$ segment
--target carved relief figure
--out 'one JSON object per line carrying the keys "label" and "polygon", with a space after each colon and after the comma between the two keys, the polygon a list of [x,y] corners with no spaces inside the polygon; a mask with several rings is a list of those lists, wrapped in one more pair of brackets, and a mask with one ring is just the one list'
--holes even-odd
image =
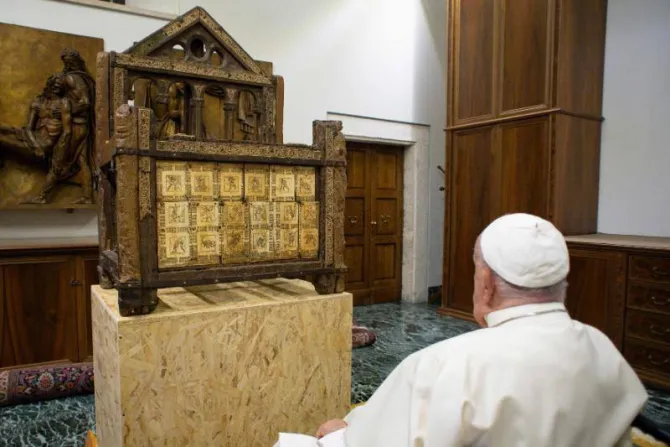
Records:
{"label": "carved relief figure", "polygon": [[[92,170],[94,142],[95,116],[94,112],[95,80],[89,73],[84,60],[76,50],[65,48],[61,54],[61,59],[64,65],[63,72],[65,76],[66,92],[72,104],[72,135],[70,143],[70,160],[65,157],[64,164],[77,165],[82,174],[82,179],[83,194],[77,203],[92,203]],[[61,168],[61,172],[67,173],[67,169]]]}
{"label": "carved relief figure", "polygon": [[240,128],[244,135],[244,140],[255,140],[257,123],[256,108],[256,99],[252,92],[247,91],[243,91],[239,93],[238,110],[238,120]]}
{"label": "carved relief figure", "polygon": [[32,161],[44,163],[48,169],[45,182],[39,194],[28,202],[32,203],[43,204],[48,202],[49,197],[58,183],[65,182],[81,172],[82,182],[82,196],[73,203],[78,204],[92,204],[92,152],[94,145],[94,126],[93,101],[95,93],[95,83],[86,69],[85,63],[77,51],[66,48],[60,56],[64,65],[63,72],[48,78],[44,92],[32,103],[26,127],[20,128],[0,125],[0,150],[14,152]]}
{"label": "carved relief figure", "polygon": [[235,192],[238,190],[238,186],[237,179],[235,176],[226,176],[225,179],[223,186],[223,190],[228,193]]}
{"label": "carved relief figure", "polygon": [[181,184],[181,177],[174,175],[167,175],[166,178],[166,191],[170,192],[174,192],[179,191],[182,189]]}
{"label": "carved relief figure", "polygon": [[267,220],[267,216],[266,209],[264,206],[260,205],[254,205],[253,208],[253,219],[254,223],[265,223]]}
{"label": "carved relief figure", "polygon": [[256,178],[255,176],[251,178],[250,187],[251,192],[255,194],[260,194],[263,192],[262,189],[262,184],[261,180],[257,177]]}
{"label": "carved relief figure", "polygon": [[205,224],[214,222],[214,217],[215,205],[202,205],[200,206],[201,218],[201,223]]}
{"label": "carved relief figure", "polygon": [[170,224],[182,224],[186,223],[186,209],[178,205],[170,206]]}
{"label": "carved relief figure", "polygon": [[[67,144],[71,131],[71,109],[69,100],[65,96],[64,76],[60,74],[49,76],[42,94],[36,98],[30,108],[30,112],[26,126],[21,128],[0,125],[0,145],[3,150],[10,150],[39,161],[48,161],[57,145]],[[64,140],[61,144],[61,136]]]}

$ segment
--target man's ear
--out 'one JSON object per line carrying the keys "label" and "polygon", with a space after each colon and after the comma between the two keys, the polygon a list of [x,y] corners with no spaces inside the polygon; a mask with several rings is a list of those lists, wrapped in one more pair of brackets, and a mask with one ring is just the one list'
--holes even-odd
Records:
{"label": "man's ear", "polygon": [[489,308],[493,308],[493,300],[495,295],[495,291],[496,285],[494,275],[491,269],[487,267],[482,271],[482,281],[483,289],[482,304]]}

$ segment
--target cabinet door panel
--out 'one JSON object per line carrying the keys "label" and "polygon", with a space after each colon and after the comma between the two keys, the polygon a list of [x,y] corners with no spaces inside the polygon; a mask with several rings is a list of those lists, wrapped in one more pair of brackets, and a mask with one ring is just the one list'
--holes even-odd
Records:
{"label": "cabinet door panel", "polygon": [[79,355],[80,361],[92,361],[93,350],[92,339],[91,304],[91,286],[99,284],[99,278],[97,268],[99,260],[97,256],[83,256],[77,260],[79,275],[82,275],[81,286],[81,290],[79,294],[78,313],[79,351]]}
{"label": "cabinet door panel", "polygon": [[498,180],[498,170],[493,148],[494,132],[492,127],[485,127],[474,130],[453,132],[452,138],[452,168],[453,176],[450,194],[452,205],[449,234],[450,238],[449,278],[447,296],[449,307],[466,312],[472,312],[472,301],[474,266],[472,260],[474,243],[479,234],[490,222],[491,210],[495,208],[494,186]]}
{"label": "cabinet door panel", "polygon": [[622,342],[624,319],[626,257],[623,253],[611,251],[598,251],[570,249],[570,260],[571,266],[568,282],[566,305],[570,314],[574,319],[598,328],[608,336],[620,350],[622,346]]}
{"label": "cabinet door panel", "polygon": [[501,100],[502,114],[506,114],[549,106],[549,85],[551,60],[553,0],[502,0],[501,32],[502,36],[501,65]]}
{"label": "cabinet door panel", "polygon": [[455,117],[454,124],[490,117],[494,116],[494,85],[496,10],[494,0],[454,0],[454,14],[455,20],[453,34],[454,41],[453,45],[454,57],[453,79],[454,85],[453,109]]}
{"label": "cabinet door panel", "polygon": [[549,123],[547,118],[540,118],[513,122],[513,123],[501,125],[501,155],[502,159],[501,214],[521,212],[547,217],[547,211],[549,154],[548,133]]}
{"label": "cabinet door panel", "polygon": [[70,283],[75,277],[74,260],[70,257],[55,257],[48,257],[22,260],[21,263],[4,265],[4,315],[0,359],[0,367],[36,363],[61,361],[76,362],[78,358],[78,349],[76,289]]}

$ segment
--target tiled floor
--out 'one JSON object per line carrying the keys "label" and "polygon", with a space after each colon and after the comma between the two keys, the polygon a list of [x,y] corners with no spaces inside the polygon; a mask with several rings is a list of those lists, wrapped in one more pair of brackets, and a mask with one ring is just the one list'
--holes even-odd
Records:
{"label": "tiled floor", "polygon": [[[434,307],[423,305],[386,304],[375,306],[355,308],[355,316],[358,323],[376,331],[378,340],[374,346],[355,350],[353,354],[353,402],[365,401],[398,363],[409,354],[436,342],[475,329],[473,324],[450,318],[437,316]],[[0,446],[82,446],[87,429],[94,429],[94,400],[92,395],[0,409]],[[651,418],[670,429],[670,393],[650,390],[650,400],[644,411]]]}

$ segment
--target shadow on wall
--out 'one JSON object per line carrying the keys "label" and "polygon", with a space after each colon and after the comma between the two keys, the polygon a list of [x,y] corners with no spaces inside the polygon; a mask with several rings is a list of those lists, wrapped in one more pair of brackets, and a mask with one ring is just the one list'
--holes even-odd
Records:
{"label": "shadow on wall", "polygon": [[413,111],[416,122],[426,123],[430,125],[429,158],[428,178],[429,200],[428,234],[429,260],[428,264],[427,281],[429,286],[436,286],[442,283],[442,271],[444,220],[444,201],[445,193],[439,189],[444,183],[445,179],[443,174],[437,170],[437,165],[444,166],[445,154],[445,136],[443,129],[446,123],[446,86],[447,52],[446,34],[447,24],[447,6],[445,0],[421,0],[417,10],[415,40],[415,67],[413,92],[415,98]]}

